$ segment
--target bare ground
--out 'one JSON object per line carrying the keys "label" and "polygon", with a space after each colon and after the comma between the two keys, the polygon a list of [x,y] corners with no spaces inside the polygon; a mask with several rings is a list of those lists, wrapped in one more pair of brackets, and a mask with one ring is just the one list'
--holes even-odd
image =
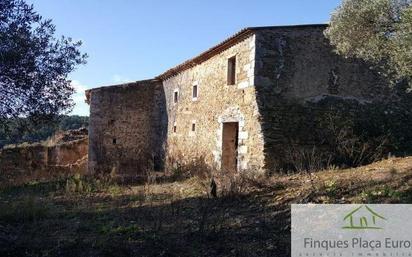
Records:
{"label": "bare ground", "polygon": [[50,181],[37,181],[17,186],[2,186],[0,190],[0,256],[290,256],[290,203],[322,203],[412,203],[412,157],[407,158],[393,158],[355,169],[321,171],[310,174],[279,175],[268,178],[246,179],[237,182],[237,189],[221,193],[217,199],[207,197],[208,182],[197,178],[193,178],[178,182],[148,183],[141,185],[119,185],[100,179],[83,178],[78,176]]}

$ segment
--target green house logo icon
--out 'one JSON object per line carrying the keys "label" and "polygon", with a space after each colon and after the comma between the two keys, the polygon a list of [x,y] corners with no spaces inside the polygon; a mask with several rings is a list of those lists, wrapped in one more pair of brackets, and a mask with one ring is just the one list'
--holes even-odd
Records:
{"label": "green house logo icon", "polygon": [[384,229],[378,225],[382,220],[386,221],[386,218],[376,212],[366,205],[363,205],[359,207],[348,213],[344,218],[344,220],[347,224],[348,225],[341,227],[344,229]]}

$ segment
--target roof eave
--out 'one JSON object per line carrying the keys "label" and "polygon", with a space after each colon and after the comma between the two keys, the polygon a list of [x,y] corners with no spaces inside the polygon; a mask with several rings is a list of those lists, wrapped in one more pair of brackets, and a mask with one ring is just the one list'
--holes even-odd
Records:
{"label": "roof eave", "polygon": [[168,70],[160,75],[156,77],[156,79],[165,80],[176,75],[185,70],[193,67],[204,62],[205,61],[222,52],[231,47],[237,43],[242,41],[254,33],[254,30],[250,28],[245,28],[234,35],[215,46],[205,51],[193,58],[187,61]]}
{"label": "roof eave", "polygon": [[237,33],[225,40],[211,48],[205,51],[193,58],[186,61],[185,62],[170,69],[154,78],[161,80],[165,80],[172,77],[177,75],[181,72],[185,70],[193,67],[207,60],[231,47],[236,44],[242,41],[259,30],[272,29],[294,29],[298,28],[319,27],[323,27],[327,28],[328,24],[304,24],[300,25],[266,26],[256,27],[248,27],[243,29]]}

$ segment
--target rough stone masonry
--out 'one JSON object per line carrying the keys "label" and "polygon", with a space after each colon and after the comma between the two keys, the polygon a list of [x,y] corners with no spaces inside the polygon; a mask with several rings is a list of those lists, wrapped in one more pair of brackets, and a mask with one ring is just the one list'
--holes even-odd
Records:
{"label": "rough stone masonry", "polygon": [[[118,85],[96,88],[86,91],[87,101],[90,105],[89,149],[89,173],[115,173],[121,175],[140,175],[149,170],[165,170],[198,163],[214,169],[221,169],[229,172],[272,171],[285,166],[284,156],[288,147],[309,148],[318,144],[311,134],[310,126],[305,123],[297,106],[305,107],[328,98],[354,102],[362,106],[380,99],[386,92],[385,82],[365,64],[359,60],[345,59],[335,54],[323,34],[326,25],[300,25],[247,28],[201,54],[167,71],[153,79]],[[292,136],[287,133],[291,130],[295,131]]]}

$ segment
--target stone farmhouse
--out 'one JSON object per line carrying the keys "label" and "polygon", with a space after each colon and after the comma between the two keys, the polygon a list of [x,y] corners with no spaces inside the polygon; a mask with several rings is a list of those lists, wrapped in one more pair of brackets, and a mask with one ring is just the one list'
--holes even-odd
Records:
{"label": "stone farmhouse", "polygon": [[208,167],[235,172],[276,170],[287,166],[285,158],[288,148],[309,149],[320,144],[319,139],[313,136],[317,121],[313,115],[303,119],[304,110],[322,110],[322,105],[315,105],[328,99],[353,102],[360,106],[378,99],[386,88],[384,81],[362,61],[343,58],[335,54],[323,33],[327,25],[297,25],[289,26],[253,27],[244,29],[210,49],[152,79],[86,90],[86,99],[90,106],[89,151],[89,172],[93,174],[102,172],[135,175],[143,174],[147,170],[160,170],[200,162]]}

